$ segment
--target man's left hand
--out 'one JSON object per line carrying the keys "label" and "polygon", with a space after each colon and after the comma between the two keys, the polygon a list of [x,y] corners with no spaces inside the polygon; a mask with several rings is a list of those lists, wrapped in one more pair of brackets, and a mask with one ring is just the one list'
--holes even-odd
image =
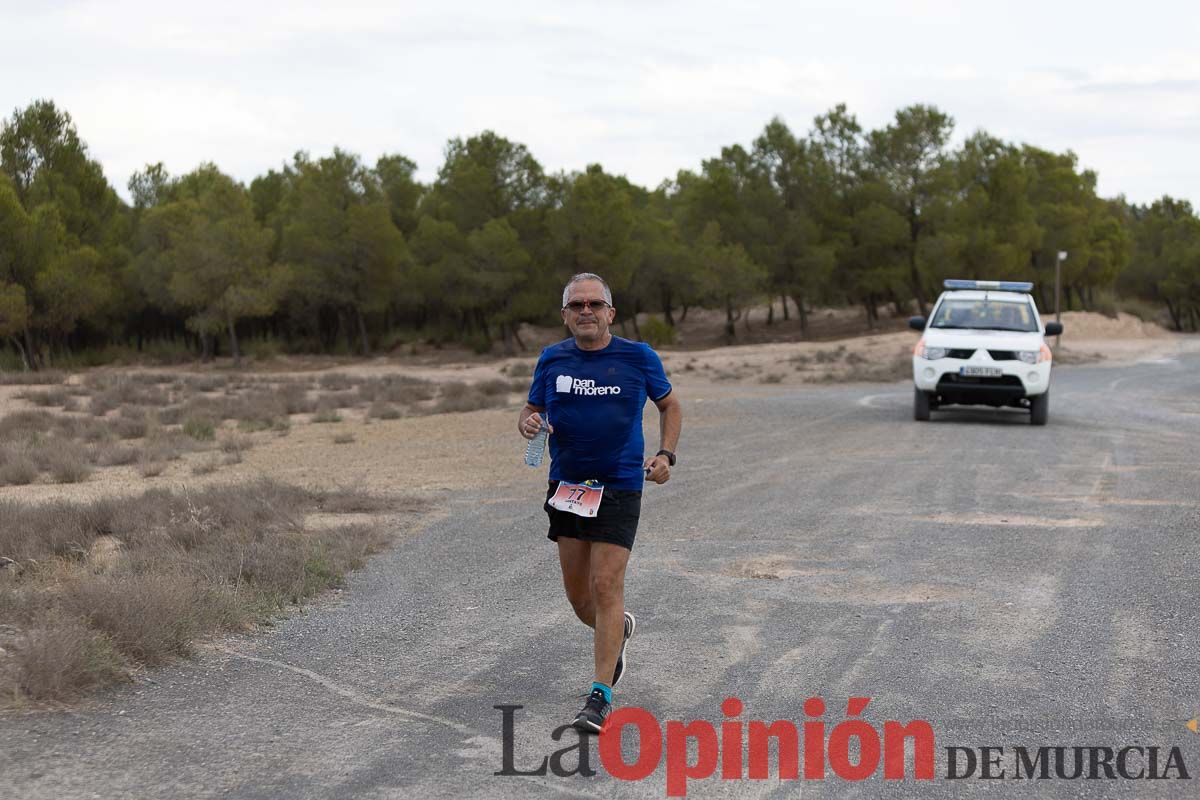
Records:
{"label": "man's left hand", "polygon": [[670,463],[668,457],[661,455],[657,455],[645,461],[645,469],[649,470],[645,479],[658,484],[665,484],[670,478]]}

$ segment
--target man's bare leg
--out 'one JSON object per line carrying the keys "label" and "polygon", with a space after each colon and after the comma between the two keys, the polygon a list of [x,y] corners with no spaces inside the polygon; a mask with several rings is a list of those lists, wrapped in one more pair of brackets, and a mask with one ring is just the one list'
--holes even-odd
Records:
{"label": "man's bare leg", "polygon": [[595,628],[595,606],[592,599],[591,580],[591,562],[592,542],[561,536],[557,540],[564,589],[577,617],[591,628]]}
{"label": "man's bare leg", "polygon": [[624,635],[625,627],[623,594],[625,573],[630,551],[621,546],[598,542],[591,542],[560,536],[557,541],[564,588],[577,617],[585,624],[594,629],[594,663],[596,671],[595,681],[610,685]]}
{"label": "man's bare leg", "polygon": [[594,634],[595,681],[608,685],[612,684],[613,674],[624,636],[624,578],[630,550],[618,545],[600,542],[592,542],[590,564],[590,580]]}

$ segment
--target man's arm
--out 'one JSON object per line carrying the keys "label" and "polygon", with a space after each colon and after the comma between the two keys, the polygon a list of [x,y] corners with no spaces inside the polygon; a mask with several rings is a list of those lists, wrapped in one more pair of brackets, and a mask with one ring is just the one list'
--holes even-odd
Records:
{"label": "man's arm", "polygon": [[[668,395],[655,403],[660,413],[660,448],[675,452],[681,431],[682,423],[682,408],[677,396],[677,392],[673,389]],[[649,469],[647,479],[660,484],[667,482],[670,478],[670,460],[665,456],[657,455],[647,461],[645,466]]]}

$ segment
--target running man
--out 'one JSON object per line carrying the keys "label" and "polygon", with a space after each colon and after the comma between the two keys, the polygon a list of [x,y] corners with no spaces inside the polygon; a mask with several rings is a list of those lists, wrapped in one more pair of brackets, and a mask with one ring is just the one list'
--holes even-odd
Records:
{"label": "running man", "polygon": [[[586,703],[573,722],[581,731],[599,732],[612,708],[612,690],[627,671],[626,645],[636,629],[635,616],[624,609],[624,576],[638,525],[644,478],[661,485],[669,480],[682,423],[681,406],[665,374],[660,357],[647,345],[616,337],[608,330],[615,316],[610,288],[597,274],[583,273],[573,276],[563,290],[562,319],[573,337],[543,349],[535,369],[527,403],[520,413],[518,427],[525,439],[532,439],[548,419],[551,463],[545,509],[549,517],[548,538],[556,542],[566,595],[577,617],[594,630],[594,680]],[[654,457],[643,460],[642,414],[647,397],[660,411],[660,448]]]}

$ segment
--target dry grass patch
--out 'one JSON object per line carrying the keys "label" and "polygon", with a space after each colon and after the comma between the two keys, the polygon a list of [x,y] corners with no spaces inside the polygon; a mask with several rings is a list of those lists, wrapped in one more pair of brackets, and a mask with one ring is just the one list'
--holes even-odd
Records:
{"label": "dry grass patch", "polygon": [[38,372],[6,372],[0,371],[0,385],[55,385],[64,384],[68,374],[58,370],[46,370]]}
{"label": "dry grass patch", "polygon": [[0,656],[0,684],[7,694],[0,704],[47,703],[68,701],[99,687],[120,681],[125,678],[124,661],[111,639],[103,633],[89,626],[84,619],[70,616],[60,611],[48,611],[31,620],[19,633],[0,638],[0,645],[8,653],[7,657]]}
{"label": "dry grass patch", "polygon": [[366,403],[383,402],[403,406],[410,406],[430,400],[437,394],[437,385],[427,380],[401,375],[390,375],[378,378],[369,379],[359,384],[356,391],[361,402]]}
{"label": "dry grass patch", "polygon": [[15,396],[40,407],[65,407],[73,398],[65,388],[56,388],[45,391],[21,392]]}
{"label": "dry grass patch", "polygon": [[[432,413],[465,412],[489,408],[504,407],[508,405],[508,396],[507,383],[503,381],[487,381],[471,385],[460,381],[453,381],[442,384],[440,397],[431,409]],[[496,390],[503,386],[502,393]]]}
{"label": "dry grass patch", "polygon": [[211,454],[192,465],[191,472],[194,475],[204,475],[214,473],[222,464],[222,458],[216,454]]}
{"label": "dry grass patch", "polygon": [[0,500],[0,554],[17,562],[0,586],[0,706],[62,701],[121,678],[132,667],[158,664],[189,653],[196,638],[223,630],[241,629],[280,609],[342,583],[344,575],[386,544],[390,527],[372,522],[308,529],[303,522],[308,514],[373,514],[424,510],[426,503],[410,498],[378,497],[354,490],[312,492],[264,480],[247,486],[213,487],[197,492],[147,491],[138,498],[101,500],[87,504],[55,503],[35,506]]}
{"label": "dry grass patch", "polygon": [[533,362],[513,362],[502,369],[502,372],[513,378],[527,378],[531,377],[535,366]]}
{"label": "dry grass patch", "polygon": [[854,382],[890,382],[912,378],[912,364],[911,351],[907,348],[901,348],[890,357],[875,361],[871,361],[854,352],[846,360],[848,368],[841,380]]}
{"label": "dry grass patch", "polygon": [[196,416],[185,419],[182,426],[183,433],[188,436],[197,441],[214,441],[216,437],[214,422],[210,418]]}
{"label": "dry grass patch", "polygon": [[23,451],[5,448],[0,448],[0,486],[19,485],[28,485],[37,479],[39,470],[35,462]]}
{"label": "dry grass patch", "polygon": [[387,420],[397,419],[402,417],[403,413],[400,408],[381,399],[373,401],[367,411],[367,418]]}
{"label": "dry grass patch", "polygon": [[98,466],[104,467],[128,465],[137,462],[139,458],[139,451],[135,448],[117,443],[101,443],[93,447],[91,461]]}
{"label": "dry grass patch", "polygon": [[156,459],[143,453],[139,458],[138,467],[138,471],[141,476],[148,479],[159,476],[166,470],[168,465],[165,460]]}
{"label": "dry grass patch", "polygon": [[89,455],[82,446],[74,443],[63,443],[53,449],[45,468],[53,480],[58,483],[78,483],[86,480],[92,472]]}
{"label": "dry grass patch", "polygon": [[364,382],[364,379],[354,377],[341,373],[330,373],[319,376],[318,384],[321,389],[328,391],[345,391],[354,389],[355,387]]}
{"label": "dry grass patch", "polygon": [[317,410],[312,419],[312,423],[322,423],[320,424],[341,422],[344,418],[339,414],[336,406],[323,398],[318,404]]}

